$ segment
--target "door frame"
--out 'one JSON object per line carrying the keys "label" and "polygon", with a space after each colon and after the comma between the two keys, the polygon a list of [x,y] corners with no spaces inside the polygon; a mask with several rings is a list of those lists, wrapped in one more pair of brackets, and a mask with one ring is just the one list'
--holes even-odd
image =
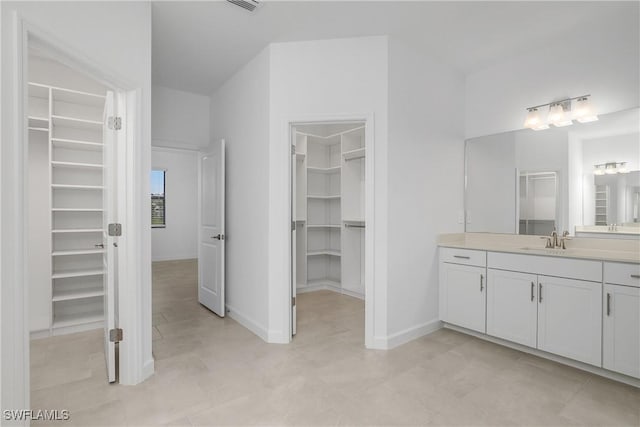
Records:
{"label": "door frame", "polygon": [[375,348],[376,344],[374,337],[375,303],[375,229],[375,167],[375,152],[374,117],[373,113],[355,113],[353,114],[319,115],[304,115],[287,117],[283,122],[283,133],[286,146],[287,175],[286,198],[287,202],[288,222],[286,239],[287,243],[286,278],[287,288],[284,303],[287,318],[285,335],[290,343],[292,339],[292,316],[291,303],[293,282],[292,271],[292,256],[291,221],[296,220],[291,217],[292,211],[292,205],[295,201],[292,194],[293,172],[291,157],[292,128],[303,124],[314,123],[343,122],[363,122],[365,127],[365,225],[365,348]]}
{"label": "door frame", "polygon": [[[28,288],[23,285],[28,277],[27,258],[28,248],[27,233],[29,225],[24,215],[28,209],[26,196],[28,159],[27,131],[28,79],[28,53],[30,45],[45,47],[50,57],[73,68],[87,73],[115,92],[126,92],[127,119],[125,125],[126,150],[117,153],[118,161],[127,161],[118,167],[129,183],[140,184],[144,193],[149,181],[141,181],[141,171],[150,161],[144,157],[142,114],[142,90],[104,65],[95,62],[60,41],[56,37],[23,18],[16,10],[12,13],[11,76],[11,107],[14,112],[9,123],[3,123],[11,129],[11,140],[2,140],[2,155],[11,159],[0,164],[0,181],[3,191],[8,191],[9,196],[0,198],[2,217],[2,242],[13,251],[2,251],[2,283],[1,293],[3,331],[0,346],[2,353],[2,408],[30,408],[30,363],[29,302]],[[140,211],[151,202],[136,201],[137,193],[133,185],[124,186],[124,179],[117,184],[117,190],[126,190],[119,194],[117,204],[126,208],[119,215],[126,233],[119,240],[119,252],[123,261],[118,265],[122,282],[140,285],[122,288],[117,296],[119,324],[125,331],[125,340],[119,344],[120,384],[137,384],[153,373],[153,361],[144,360],[144,341],[151,331],[144,331],[145,317],[151,313],[150,284],[144,283],[144,269],[151,266],[140,266],[136,255],[144,251],[144,243],[150,240],[150,230],[143,226],[151,221]]]}

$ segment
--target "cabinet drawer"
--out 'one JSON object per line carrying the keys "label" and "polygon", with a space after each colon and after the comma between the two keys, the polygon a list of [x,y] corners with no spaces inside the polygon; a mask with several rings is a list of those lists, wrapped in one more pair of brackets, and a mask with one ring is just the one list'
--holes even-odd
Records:
{"label": "cabinet drawer", "polygon": [[487,256],[489,268],[512,271],[524,272],[534,274],[542,274],[550,276],[560,277],[597,282],[602,282],[602,261],[596,261],[546,256],[527,255],[521,254],[489,252]]}
{"label": "cabinet drawer", "polygon": [[604,262],[604,282],[607,283],[623,285],[636,287],[640,287],[640,264],[617,263],[613,262]]}
{"label": "cabinet drawer", "polygon": [[486,266],[486,252],[484,251],[463,249],[440,247],[440,260],[444,262],[484,267]]}

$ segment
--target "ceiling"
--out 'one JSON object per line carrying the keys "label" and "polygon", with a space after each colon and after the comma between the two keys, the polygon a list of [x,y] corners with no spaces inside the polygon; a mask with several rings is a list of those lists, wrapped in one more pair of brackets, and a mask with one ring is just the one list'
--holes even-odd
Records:
{"label": "ceiling", "polygon": [[280,42],[378,35],[388,35],[406,40],[417,48],[464,73],[469,73],[528,50],[539,49],[574,31],[615,31],[620,22],[629,22],[629,15],[637,21],[639,2],[482,2],[442,2],[318,1],[280,2],[266,0],[253,14],[225,1],[204,1],[154,2],[153,7],[153,84],[189,92],[209,95],[266,46],[272,42]]}

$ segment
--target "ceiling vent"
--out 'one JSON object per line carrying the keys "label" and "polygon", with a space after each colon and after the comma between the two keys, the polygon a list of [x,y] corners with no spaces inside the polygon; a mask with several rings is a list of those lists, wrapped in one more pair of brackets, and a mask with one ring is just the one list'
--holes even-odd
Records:
{"label": "ceiling vent", "polygon": [[227,0],[228,2],[247,10],[251,12],[255,11],[254,10],[260,6],[260,2],[256,0]]}

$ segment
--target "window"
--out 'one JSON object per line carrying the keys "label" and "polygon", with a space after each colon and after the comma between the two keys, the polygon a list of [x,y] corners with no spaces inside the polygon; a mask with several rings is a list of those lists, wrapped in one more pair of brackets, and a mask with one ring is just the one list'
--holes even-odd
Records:
{"label": "window", "polygon": [[152,228],[160,228],[166,226],[165,188],[165,180],[166,170],[152,170],[151,175],[151,222]]}

